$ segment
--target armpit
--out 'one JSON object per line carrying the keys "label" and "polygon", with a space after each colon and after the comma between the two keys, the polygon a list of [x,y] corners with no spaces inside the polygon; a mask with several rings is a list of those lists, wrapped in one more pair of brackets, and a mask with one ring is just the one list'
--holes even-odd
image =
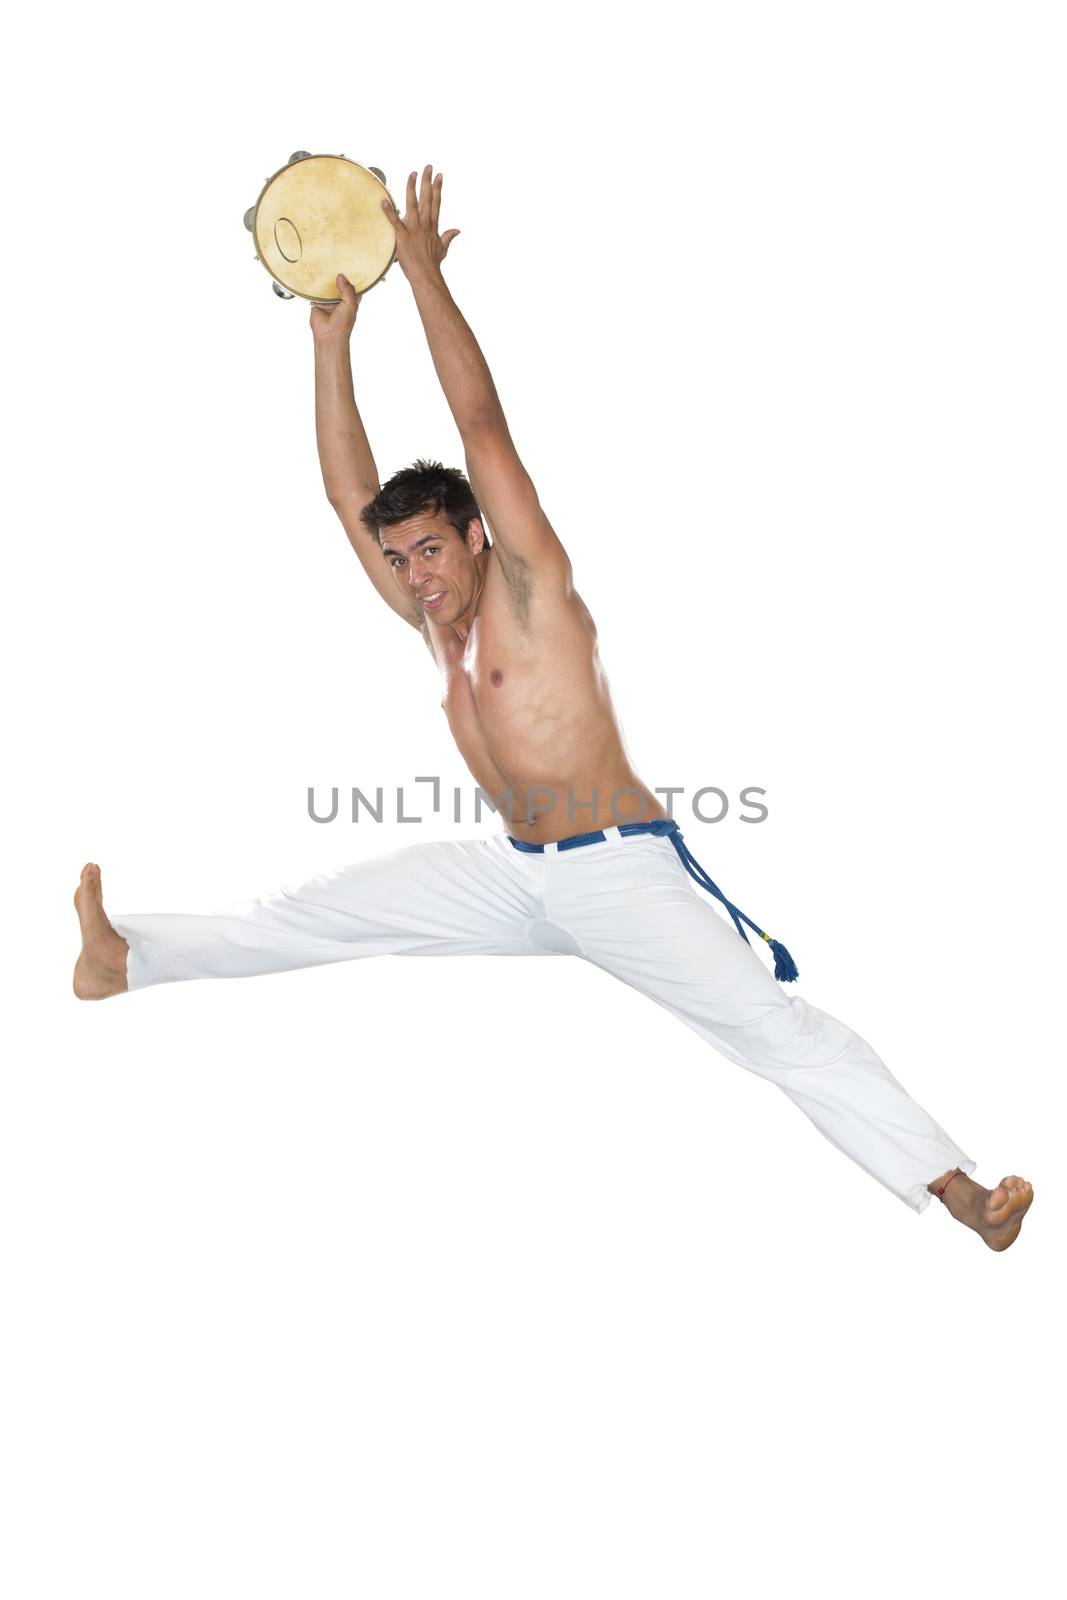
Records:
{"label": "armpit", "polygon": [[523,623],[528,620],[532,593],[532,582],[529,564],[523,557],[512,554],[505,555],[497,544],[496,549],[512,606],[518,620]]}

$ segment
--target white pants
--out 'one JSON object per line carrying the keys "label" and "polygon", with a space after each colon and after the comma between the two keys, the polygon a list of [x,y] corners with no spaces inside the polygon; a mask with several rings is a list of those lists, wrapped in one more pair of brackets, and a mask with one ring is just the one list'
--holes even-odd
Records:
{"label": "white pants", "polygon": [[635,987],[684,1022],[724,1056],[778,1085],[828,1140],[917,1212],[930,1204],[929,1182],[957,1165],[970,1174],[976,1166],[899,1084],[867,1043],[845,1025],[786,991],[713,901],[693,884],[668,837],[622,836],[612,827],[603,842],[539,854],[517,851],[503,832],[488,839],[414,844],[207,915],[155,914],[115,917],[112,924],[128,942],[128,989],[184,979],[252,976],[378,955],[575,955]]}

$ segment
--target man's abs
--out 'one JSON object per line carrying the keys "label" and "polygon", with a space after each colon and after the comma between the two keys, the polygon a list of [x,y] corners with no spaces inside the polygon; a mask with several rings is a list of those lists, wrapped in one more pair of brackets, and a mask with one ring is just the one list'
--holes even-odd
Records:
{"label": "man's abs", "polygon": [[630,763],[598,654],[595,625],[580,598],[574,593],[542,604],[523,617],[496,596],[485,596],[466,641],[438,653],[444,681],[442,702],[455,742],[479,785],[492,800],[509,831],[529,842],[547,842],[604,826],[665,816],[665,809],[639,779]]}

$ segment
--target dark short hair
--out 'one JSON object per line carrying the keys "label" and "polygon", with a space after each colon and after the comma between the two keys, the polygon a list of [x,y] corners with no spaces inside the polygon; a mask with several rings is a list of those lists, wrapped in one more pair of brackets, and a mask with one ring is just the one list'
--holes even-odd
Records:
{"label": "dark short hair", "polygon": [[397,525],[423,512],[443,513],[460,537],[466,542],[468,524],[474,517],[482,521],[485,549],[491,548],[484,520],[468,479],[462,472],[438,462],[419,459],[412,466],[398,471],[379,490],[375,497],[361,510],[360,520],[376,537],[379,528]]}

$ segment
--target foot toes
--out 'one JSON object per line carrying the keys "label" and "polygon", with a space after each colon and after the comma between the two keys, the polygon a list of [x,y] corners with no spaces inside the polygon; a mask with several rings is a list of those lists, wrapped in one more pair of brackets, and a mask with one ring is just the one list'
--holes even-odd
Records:
{"label": "foot toes", "polygon": [[989,1196],[986,1209],[989,1222],[995,1226],[1003,1224],[1025,1212],[1031,1202],[1033,1193],[1031,1184],[1016,1176],[1012,1176],[1003,1180]]}

